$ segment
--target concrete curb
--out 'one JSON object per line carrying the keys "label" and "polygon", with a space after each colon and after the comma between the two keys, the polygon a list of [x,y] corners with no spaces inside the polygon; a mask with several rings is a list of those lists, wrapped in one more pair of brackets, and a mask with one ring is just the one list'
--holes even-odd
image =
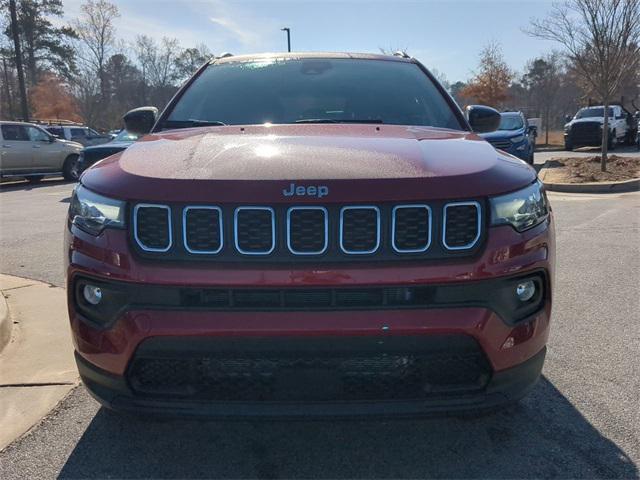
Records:
{"label": "concrete curb", "polygon": [[0,441],[0,451],[22,436],[50,412],[78,383],[78,374],[73,355],[73,347],[69,332],[65,289],[49,284],[16,276],[0,274],[0,305],[11,313],[6,316],[11,325],[11,339],[0,352]]}
{"label": "concrete curb", "polygon": [[615,182],[597,182],[575,183],[556,183],[546,182],[545,179],[548,160],[540,170],[538,176],[545,186],[546,190],[551,191],[569,193],[619,193],[640,191],[640,178]]}
{"label": "concrete curb", "polygon": [[6,299],[3,293],[0,291],[0,353],[5,346],[9,343],[11,336],[12,321],[11,320]]}

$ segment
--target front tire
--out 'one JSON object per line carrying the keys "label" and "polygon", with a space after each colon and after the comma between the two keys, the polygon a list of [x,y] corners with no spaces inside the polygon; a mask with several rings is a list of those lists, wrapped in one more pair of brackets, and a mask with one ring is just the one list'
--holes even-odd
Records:
{"label": "front tire", "polygon": [[63,167],[63,171],[62,171],[64,179],[70,181],[77,181],[79,177],[78,165],[77,165],[79,157],[78,155],[70,155],[65,161]]}
{"label": "front tire", "polygon": [[573,145],[569,137],[565,138],[565,142],[564,147],[565,151],[573,151]]}

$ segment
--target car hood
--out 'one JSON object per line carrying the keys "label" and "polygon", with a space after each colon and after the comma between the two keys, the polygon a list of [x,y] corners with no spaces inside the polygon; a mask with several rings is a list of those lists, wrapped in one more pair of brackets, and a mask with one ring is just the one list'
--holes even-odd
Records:
{"label": "car hood", "polygon": [[[322,202],[394,201],[481,197],[516,190],[536,180],[535,171],[523,162],[496,150],[474,133],[431,128],[379,125],[316,124],[312,125],[244,126],[212,127],[169,131],[148,135],[118,154],[106,159],[85,172],[81,183],[98,193],[128,200],[204,202],[253,202],[290,203],[292,199],[283,194],[293,184],[305,186],[327,186],[329,193]],[[318,202],[316,197],[301,196],[294,199],[298,203]]]}
{"label": "car hood", "polygon": [[481,137],[487,140],[493,140],[509,138],[515,137],[524,134],[524,130],[519,129],[517,130],[498,130],[488,133],[480,134]]}
{"label": "car hood", "polygon": [[75,149],[82,149],[84,148],[82,144],[77,142],[65,140],[63,139],[57,139],[55,140],[63,144],[64,146],[69,147]]}
{"label": "car hood", "polygon": [[85,147],[84,151],[95,151],[104,150],[121,149],[125,149],[129,147],[133,142],[117,142],[112,141],[97,145]]}
{"label": "car hood", "polygon": [[[586,123],[591,123],[595,122],[600,124],[604,123],[604,118],[602,117],[585,117],[578,119],[574,119],[569,122],[569,124]],[[612,120],[611,118],[610,121]]]}

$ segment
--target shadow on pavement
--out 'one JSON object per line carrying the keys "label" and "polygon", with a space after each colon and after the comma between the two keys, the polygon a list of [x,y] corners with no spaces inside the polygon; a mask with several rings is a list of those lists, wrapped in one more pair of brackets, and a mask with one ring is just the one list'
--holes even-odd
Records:
{"label": "shadow on pavement", "polygon": [[136,478],[151,477],[174,478],[292,478],[395,478],[399,477],[564,478],[638,478],[638,468],[616,444],[601,435],[549,381],[543,378],[531,394],[513,409],[485,417],[471,418],[442,418],[403,420],[314,421],[146,421],[123,417],[101,409],[83,434],[60,473],[60,478]]}

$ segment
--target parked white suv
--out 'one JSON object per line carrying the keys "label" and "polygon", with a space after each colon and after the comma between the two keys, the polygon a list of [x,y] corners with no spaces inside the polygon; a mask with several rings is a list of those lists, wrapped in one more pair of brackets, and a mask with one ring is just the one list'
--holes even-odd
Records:
{"label": "parked white suv", "polygon": [[[580,109],[573,118],[569,119],[564,128],[565,150],[586,146],[599,146],[602,142],[602,128],[604,121],[604,106],[591,106]],[[635,136],[635,128],[632,115],[620,105],[610,105],[609,110],[608,128],[609,126],[608,148],[612,150],[618,145],[626,143],[633,144]]]}
{"label": "parked white suv", "polygon": [[0,178],[9,177],[24,177],[33,183],[41,180],[45,175],[62,174],[66,180],[76,180],[78,175],[75,166],[83,146],[79,143],[59,139],[54,137],[38,125],[28,123],[0,121]]}
{"label": "parked white suv", "polygon": [[102,135],[89,127],[78,125],[67,126],[65,125],[48,125],[43,127],[50,133],[61,139],[80,143],[84,146],[91,146],[105,143],[112,140],[112,135]]}

